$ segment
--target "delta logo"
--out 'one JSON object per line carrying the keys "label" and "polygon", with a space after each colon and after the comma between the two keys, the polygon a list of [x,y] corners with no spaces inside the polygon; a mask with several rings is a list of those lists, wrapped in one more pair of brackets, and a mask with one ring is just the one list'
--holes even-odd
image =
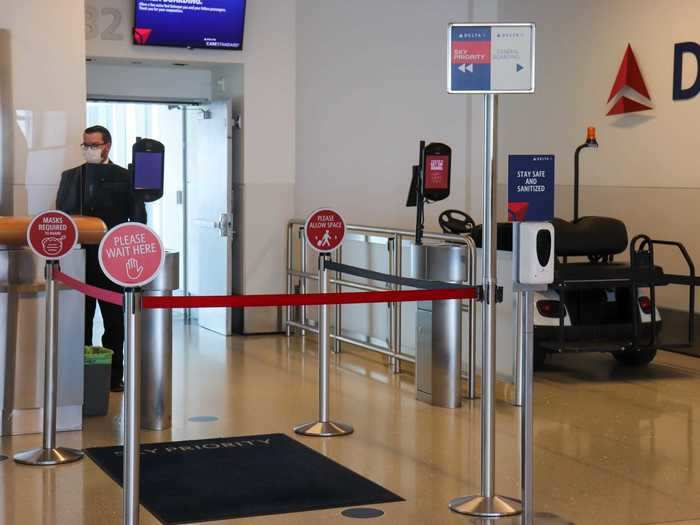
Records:
{"label": "delta logo", "polygon": [[149,28],[134,28],[133,33],[133,40],[135,44],[140,45],[146,45],[151,35],[153,30]]}
{"label": "delta logo", "polygon": [[651,110],[651,97],[644,80],[636,58],[630,44],[629,43],[619,68],[616,79],[611,90],[608,102],[609,106],[613,100],[614,100],[607,114],[609,116]]}

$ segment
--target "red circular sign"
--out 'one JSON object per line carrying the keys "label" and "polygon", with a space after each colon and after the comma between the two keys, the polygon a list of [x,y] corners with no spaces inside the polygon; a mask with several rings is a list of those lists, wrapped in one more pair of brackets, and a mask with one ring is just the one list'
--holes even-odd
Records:
{"label": "red circular sign", "polygon": [[319,252],[325,253],[334,251],[343,244],[346,231],[346,227],[345,222],[342,217],[337,211],[331,209],[323,208],[313,212],[308,218],[305,224],[305,230],[307,242],[310,247]]}
{"label": "red circular sign", "polygon": [[78,240],[78,232],[76,224],[71,217],[62,211],[50,210],[36,215],[30,223],[27,230],[27,242],[34,253],[45,258],[54,260],[62,258],[74,248]]}
{"label": "red circular sign", "polygon": [[127,288],[140,287],[149,283],[158,275],[164,262],[165,254],[160,238],[151,228],[139,223],[129,222],[118,225],[107,232],[100,244],[98,257],[100,266],[107,277],[117,284]]}

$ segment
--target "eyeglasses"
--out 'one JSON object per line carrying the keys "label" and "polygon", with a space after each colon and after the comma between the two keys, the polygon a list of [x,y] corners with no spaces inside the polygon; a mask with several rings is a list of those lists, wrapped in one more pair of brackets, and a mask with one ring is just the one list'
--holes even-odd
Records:
{"label": "eyeglasses", "polygon": [[106,143],[91,144],[83,143],[79,146],[84,150],[97,150],[106,145]]}

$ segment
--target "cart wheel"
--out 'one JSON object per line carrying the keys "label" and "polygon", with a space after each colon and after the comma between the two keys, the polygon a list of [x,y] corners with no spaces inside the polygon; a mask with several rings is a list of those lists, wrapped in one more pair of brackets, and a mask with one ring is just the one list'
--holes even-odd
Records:
{"label": "cart wheel", "polygon": [[629,350],[613,352],[611,353],[617,361],[628,366],[643,366],[652,362],[656,356],[657,350],[655,349],[649,349],[639,350],[631,349]]}

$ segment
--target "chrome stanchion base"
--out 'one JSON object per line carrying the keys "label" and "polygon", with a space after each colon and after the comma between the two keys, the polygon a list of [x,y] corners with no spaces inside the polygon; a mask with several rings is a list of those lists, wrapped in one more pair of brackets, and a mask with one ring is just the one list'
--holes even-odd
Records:
{"label": "chrome stanchion base", "polygon": [[330,422],[317,422],[301,425],[294,428],[295,433],[306,436],[325,437],[331,437],[347,435],[353,433],[354,429],[349,425],[341,423],[329,421]]}
{"label": "chrome stanchion base", "polygon": [[37,466],[48,466],[74,462],[83,458],[84,454],[82,451],[74,449],[62,447],[48,449],[38,448],[19,453],[14,456],[15,463]]}
{"label": "chrome stanchion base", "polygon": [[518,515],[522,512],[522,507],[521,502],[517,499],[499,496],[489,497],[479,496],[458,497],[450,501],[449,509],[460,514],[488,518],[495,518]]}

